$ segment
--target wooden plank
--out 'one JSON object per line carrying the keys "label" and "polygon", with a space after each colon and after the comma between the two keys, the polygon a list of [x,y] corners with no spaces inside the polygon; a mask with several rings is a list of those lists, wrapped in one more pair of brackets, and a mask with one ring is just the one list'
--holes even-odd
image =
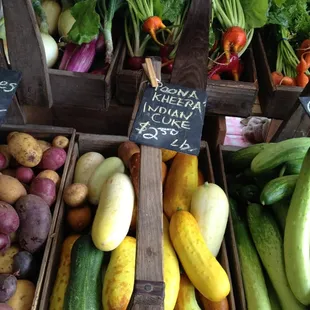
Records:
{"label": "wooden plank", "polygon": [[[285,140],[296,137],[301,137],[308,136],[310,129],[310,120],[298,98],[290,112],[290,117],[286,120],[282,122],[279,128],[271,140],[273,142],[277,142]],[[310,84],[309,82],[300,95],[300,97],[310,97]]]}
{"label": "wooden plank", "polygon": [[207,76],[206,71],[208,59],[209,42],[209,25],[210,9],[211,5],[210,0],[197,0],[192,2],[188,12],[184,27],[178,48],[171,78],[171,83],[198,89],[205,90],[207,85]]}
{"label": "wooden plank", "polygon": [[282,122],[282,120],[280,120],[272,119],[270,123],[269,127],[265,140],[265,142],[270,142],[272,138],[275,134],[279,128]]}
{"label": "wooden plank", "polygon": [[[163,268],[163,209],[162,192],[161,169],[161,153],[160,149],[142,145],[141,146],[140,187],[138,201],[137,232],[137,243],[136,264],[135,283],[134,292],[129,309],[140,310],[164,310],[164,291]],[[143,93],[143,83],[141,83],[130,125],[130,129],[141,101],[141,97]],[[157,60],[153,60],[153,64],[156,75],[159,80],[161,79],[161,62]]]}
{"label": "wooden plank", "polygon": [[9,57],[12,68],[22,72],[22,80],[17,90],[17,94],[21,105],[32,105],[48,107],[52,107],[52,92],[46,64],[44,49],[40,33],[32,7],[31,0],[22,0],[16,1],[6,0],[2,0],[7,32],[7,40],[9,48]]}

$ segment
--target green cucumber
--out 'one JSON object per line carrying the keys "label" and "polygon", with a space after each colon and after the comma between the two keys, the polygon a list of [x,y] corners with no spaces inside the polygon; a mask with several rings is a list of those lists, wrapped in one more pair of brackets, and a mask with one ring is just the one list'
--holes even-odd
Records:
{"label": "green cucumber", "polygon": [[262,268],[259,258],[252,240],[245,223],[241,219],[237,213],[236,203],[231,199],[229,199],[233,223],[234,231],[236,238],[237,245],[241,267],[242,276],[244,285],[247,303],[247,310],[272,310],[269,299]]}
{"label": "green cucumber", "polygon": [[278,224],[281,229],[282,233],[284,234],[285,227],[286,223],[286,219],[289,207],[290,201],[288,200],[283,200],[276,203],[271,206],[273,213]]}
{"label": "green cucumber", "polygon": [[252,161],[256,155],[270,145],[271,144],[265,143],[261,143],[259,144],[255,144],[250,146],[246,148],[243,148],[235,152],[231,153],[228,159],[228,164],[231,169],[236,171],[243,170],[250,166]]}
{"label": "green cucumber", "polygon": [[271,205],[277,202],[282,200],[282,199],[290,197],[293,193],[295,188],[298,177],[298,175],[290,175],[288,176],[283,176],[272,180],[265,185],[262,191],[260,196],[260,200],[263,205]]}
{"label": "green cucumber", "polygon": [[290,288],[288,281],[286,277],[284,260],[283,249],[283,240],[276,222],[272,215],[271,210],[264,208],[260,205],[256,204],[249,204],[247,211],[248,223],[253,240],[258,253],[271,281],[274,288],[277,293],[281,306],[283,310],[295,310],[306,309],[303,305],[298,302]]}
{"label": "green cucumber", "polygon": [[286,272],[289,283],[297,299],[302,303],[306,305],[310,305],[310,263],[309,254],[310,218],[310,149],[309,149],[304,160],[291,201],[287,216],[284,237],[284,248]]}
{"label": "green cucumber", "polygon": [[272,310],[282,310],[277,294],[272,284],[268,275],[268,274],[264,273],[267,288],[270,301],[271,307]]}
{"label": "green cucumber", "polygon": [[288,175],[299,174],[302,166],[303,160],[304,158],[301,159],[289,161],[285,163],[286,167],[285,174]]}
{"label": "green cucumber", "polygon": [[260,152],[251,162],[251,169],[253,173],[258,174],[271,170],[279,166],[288,161],[302,159],[305,155],[310,146],[310,138],[306,137],[300,138],[295,138],[287,140],[274,144]]}
{"label": "green cucumber", "polygon": [[104,252],[97,249],[93,243],[90,235],[83,235],[74,243],[71,254],[71,261],[69,281],[65,296],[64,306],[64,310],[98,310],[102,309],[102,274],[101,270],[104,256]]}

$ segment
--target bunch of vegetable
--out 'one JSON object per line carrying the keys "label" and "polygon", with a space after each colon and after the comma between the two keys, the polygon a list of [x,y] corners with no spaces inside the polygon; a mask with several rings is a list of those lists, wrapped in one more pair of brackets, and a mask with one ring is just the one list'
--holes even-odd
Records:
{"label": "bunch of vegetable", "polygon": [[310,138],[294,138],[282,142],[269,144],[265,143],[254,145],[227,155],[226,168],[230,172],[227,178],[230,197],[230,204],[242,271],[248,309],[305,309],[310,303],[310,268],[308,255],[309,251],[309,239],[310,199],[309,193],[310,185]]}
{"label": "bunch of vegetable", "polygon": [[[268,0],[260,0],[258,5],[257,1],[239,0],[212,0],[212,7],[213,9],[211,21],[209,39],[213,46],[210,46],[210,50],[209,57],[210,61],[208,67],[209,72],[208,77],[212,79],[221,79],[220,73],[230,73],[235,81],[239,80],[242,73],[242,67],[240,62],[240,58],[250,44],[254,33],[254,28],[260,28],[266,23],[268,7]],[[221,42],[221,46],[217,46],[219,42]]]}
{"label": "bunch of vegetable", "polygon": [[[78,72],[90,72],[96,74],[106,74],[112,59],[113,53],[112,22],[115,14],[126,2],[122,0],[62,0],[60,5],[56,0],[32,0],[32,4],[37,17],[45,52],[46,59],[48,67],[57,67],[62,70]],[[59,48],[64,49],[64,52],[59,63]],[[55,40],[59,40],[58,45]]]}
{"label": "bunch of vegetable", "polygon": [[[190,0],[171,0],[167,1],[159,0],[147,0],[137,1],[127,0],[128,6],[128,12],[125,23],[125,33],[128,55],[127,68],[131,70],[140,70],[144,61],[144,56],[151,53],[152,56],[161,56],[162,60],[163,73],[172,73],[173,61],[175,57],[178,44],[181,36],[186,14],[190,4]],[[158,39],[161,34],[162,40]]]}
{"label": "bunch of vegetable", "polygon": [[[75,169],[73,183],[65,188],[63,197],[66,204],[66,219],[70,232],[63,244],[60,263],[50,302],[50,310],[62,309],[90,309],[127,308],[133,292],[135,275],[137,197],[139,197],[140,147],[132,142],[128,141],[121,144],[118,149],[118,156],[104,158],[100,153],[94,152],[85,153],[78,159]],[[212,183],[204,183],[203,175],[199,169],[197,156],[188,155],[162,149],[162,176],[164,208],[163,255],[165,290],[164,308],[168,310],[189,308],[200,303],[202,308],[207,309],[217,306],[228,310],[227,296],[230,291],[230,284],[227,274],[216,259],[223,240],[228,218],[229,205],[227,197],[221,188]],[[179,260],[185,272],[180,276]],[[200,295],[200,300],[196,300],[196,289]]]}
{"label": "bunch of vegetable", "polygon": [[265,27],[264,42],[270,55],[275,48],[274,42],[277,42],[276,51],[277,49],[276,60],[273,64],[272,55],[270,58],[270,65],[273,69],[272,77],[274,85],[300,86],[303,87],[307,84],[309,80],[308,76],[309,74],[308,70],[310,65],[308,54],[309,41],[310,35],[310,24],[309,5],[307,0],[299,0],[295,1],[288,0],[284,1],[271,1],[268,16],[268,27]]}
{"label": "bunch of vegetable", "polygon": [[38,278],[44,246],[49,233],[52,220],[52,207],[55,201],[60,180],[59,172],[66,160],[66,149],[69,143],[68,137],[56,136],[51,143],[41,140],[37,140],[29,134],[18,132],[11,132],[7,137],[7,144],[0,145],[0,276],[0,307],[4,307],[6,302],[6,309],[31,309],[35,292],[35,284]]}

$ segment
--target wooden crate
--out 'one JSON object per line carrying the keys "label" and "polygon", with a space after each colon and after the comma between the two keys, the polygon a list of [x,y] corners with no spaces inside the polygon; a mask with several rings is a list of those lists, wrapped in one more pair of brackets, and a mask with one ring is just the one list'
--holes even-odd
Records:
{"label": "wooden crate", "polygon": [[30,0],[21,0],[14,3],[9,0],[3,0],[3,5],[7,34],[7,38],[10,60],[12,69],[21,71],[23,75],[22,80],[17,91],[18,98],[21,105],[39,106],[50,108],[54,105],[64,107],[81,107],[87,110],[104,110],[109,107],[113,93],[115,89],[115,82],[116,66],[122,44],[122,38],[115,45],[114,56],[109,69],[106,75],[96,75],[88,73],[84,73],[70,72],[62,70],[48,69],[46,64],[43,44],[41,38],[35,15]]}
{"label": "wooden crate", "polygon": [[52,127],[48,126],[28,125],[4,125],[0,127],[0,140],[2,144],[6,144],[6,138],[9,132],[15,131],[28,133],[32,135],[38,139],[43,139],[51,142],[54,137],[58,135],[64,135],[70,139],[70,143],[67,152],[67,158],[64,166],[62,170],[61,180],[56,199],[53,209],[53,213],[51,225],[44,251],[42,254],[42,260],[38,279],[36,285],[36,289],[34,298],[31,310],[39,309],[38,308],[41,298],[41,293],[45,279],[45,273],[49,259],[50,255],[51,246],[54,238],[54,233],[61,204],[64,185],[65,183],[74,145],[75,135],[75,130],[70,128]]}
{"label": "wooden crate", "polygon": [[[124,137],[84,134],[79,134],[78,142],[75,145],[66,183],[66,186],[72,183],[73,176],[76,162],[79,156],[86,152],[93,151],[102,153],[105,157],[114,156],[116,155],[118,146],[128,138]],[[39,309],[48,309],[49,300],[52,291],[58,268],[62,243],[65,237],[65,204],[62,202],[55,230],[55,237],[51,248],[50,259],[47,267],[47,271],[45,280],[45,284],[43,288],[41,301]],[[202,142],[201,146],[201,150],[199,158],[199,165],[206,179],[211,182],[214,182],[214,177],[207,142]],[[230,272],[228,258],[226,250],[226,245],[224,240],[218,258],[230,278]],[[228,297],[230,309],[237,309],[235,303],[232,286],[231,294]],[[160,309],[157,303],[153,305],[153,309]],[[143,307],[140,304],[140,309],[149,309],[147,306]],[[143,242],[143,240],[137,239],[137,242]],[[144,235],[151,233],[148,230]],[[156,283],[151,283],[155,286],[156,286]],[[158,296],[153,301],[158,298]]]}
{"label": "wooden crate", "polygon": [[303,89],[302,87],[292,86],[286,86],[282,85],[276,86],[273,82],[271,76],[271,70],[269,66],[267,57],[260,33],[256,30],[253,40],[253,46],[256,65],[258,75],[259,85],[259,96],[260,104],[262,108],[263,115],[270,118],[285,120],[289,118],[291,114],[291,111],[295,103]]}
{"label": "wooden crate", "polygon": [[[252,107],[257,97],[258,91],[256,69],[252,50],[250,47],[246,52],[243,57],[245,64],[244,81],[237,82],[226,80],[217,81],[213,80],[208,80],[207,90],[208,94],[208,105],[207,112],[226,115],[245,117],[251,115]],[[142,70],[138,71],[129,70],[125,69],[126,50],[126,46],[124,43],[117,68],[116,79],[116,98],[122,105],[134,105],[136,96],[138,92],[142,76]],[[162,81],[166,82],[170,82],[170,75],[162,74]]]}

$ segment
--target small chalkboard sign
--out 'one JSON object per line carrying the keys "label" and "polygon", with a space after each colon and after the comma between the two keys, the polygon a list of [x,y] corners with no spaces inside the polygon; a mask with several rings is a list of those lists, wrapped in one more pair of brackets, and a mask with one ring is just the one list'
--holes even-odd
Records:
{"label": "small chalkboard sign", "polygon": [[166,83],[159,83],[158,87],[154,88],[149,85],[146,88],[134,121],[129,139],[137,143],[176,151],[193,155],[198,155],[200,150],[200,144],[207,100],[207,92]]}
{"label": "small chalkboard sign", "polygon": [[16,90],[21,79],[21,72],[12,70],[5,69],[0,67],[0,126],[5,120],[6,115],[9,107],[15,94]]}
{"label": "small chalkboard sign", "polygon": [[306,96],[304,97],[299,97],[299,99],[304,109],[310,118],[310,96]]}

